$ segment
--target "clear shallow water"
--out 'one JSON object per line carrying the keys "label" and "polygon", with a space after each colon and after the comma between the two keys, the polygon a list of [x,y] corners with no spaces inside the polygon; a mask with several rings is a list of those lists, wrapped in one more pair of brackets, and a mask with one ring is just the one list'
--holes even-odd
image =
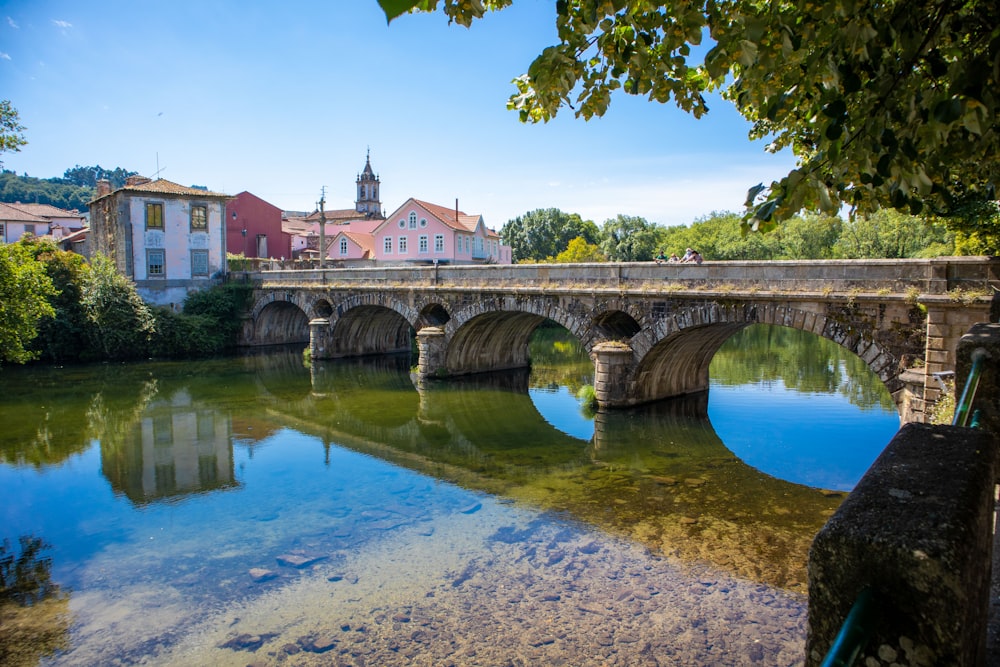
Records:
{"label": "clear shallow water", "polygon": [[[871,390],[844,389],[858,372],[839,359],[814,364],[818,372],[802,378],[803,360],[794,357],[790,391],[775,359],[759,363],[757,383],[744,383],[740,364],[752,342],[742,338],[718,356],[710,395],[640,410],[587,416],[573,398],[587,374],[587,361],[568,359],[565,344],[532,348],[536,371],[442,384],[418,393],[408,378],[406,359],[320,364],[305,370],[297,353],[195,363],[4,373],[0,479],[0,525],[7,540],[31,534],[51,546],[43,553],[62,592],[33,607],[35,639],[21,656],[29,660],[51,648],[50,664],[361,664],[657,664],[735,664],[751,655],[769,664],[797,664],[804,635],[804,555],[812,535],[841,500],[835,489],[849,487],[892,435],[880,433],[896,416],[882,408],[852,406]],[[814,434],[796,435],[789,414],[806,415],[833,397],[847,424],[866,422],[857,434],[818,440]],[[831,466],[831,451],[850,465]]]}

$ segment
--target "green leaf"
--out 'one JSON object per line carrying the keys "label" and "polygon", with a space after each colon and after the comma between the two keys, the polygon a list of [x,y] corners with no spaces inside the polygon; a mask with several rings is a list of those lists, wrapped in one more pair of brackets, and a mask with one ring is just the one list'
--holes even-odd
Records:
{"label": "green leaf", "polygon": [[382,8],[386,16],[388,23],[401,15],[414,10],[418,4],[421,4],[421,0],[378,0],[379,4]]}
{"label": "green leaf", "polygon": [[759,194],[766,189],[762,182],[748,189],[746,200],[744,205],[747,207],[753,206],[753,204]]}
{"label": "green leaf", "polygon": [[847,110],[846,102],[842,99],[837,99],[827,104],[823,109],[823,114],[831,118],[839,118],[845,115]]}
{"label": "green leaf", "polygon": [[962,102],[957,98],[954,97],[940,102],[934,107],[932,114],[936,121],[947,124],[951,123],[959,119],[962,114]]}

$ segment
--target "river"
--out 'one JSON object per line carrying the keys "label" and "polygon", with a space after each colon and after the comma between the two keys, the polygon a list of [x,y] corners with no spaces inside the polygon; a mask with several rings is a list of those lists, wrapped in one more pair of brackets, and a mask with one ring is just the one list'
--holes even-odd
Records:
{"label": "river", "polygon": [[805,630],[806,558],[812,538],[899,427],[890,397],[859,360],[824,339],[790,329],[755,324],[732,338],[713,359],[710,392],[637,409],[594,413],[576,397],[592,380],[593,368],[574,339],[561,329],[540,329],[531,346],[532,369],[414,386],[407,356],[304,364],[300,350],[281,350],[217,360],[50,368],[5,368],[0,375],[0,537],[3,543],[0,663],[18,665],[411,665],[640,665],[801,664]]}

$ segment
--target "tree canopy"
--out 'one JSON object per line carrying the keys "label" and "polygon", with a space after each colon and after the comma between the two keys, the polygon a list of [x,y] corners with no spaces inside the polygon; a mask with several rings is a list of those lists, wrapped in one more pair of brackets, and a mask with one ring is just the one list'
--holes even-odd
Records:
{"label": "tree canopy", "polygon": [[99,166],[76,166],[66,170],[62,178],[37,178],[6,171],[0,172],[0,201],[11,203],[16,202],[26,202],[48,204],[67,210],[86,210],[90,201],[96,196],[96,181],[100,179],[110,179],[113,188],[123,187],[127,177],[138,173],[121,168],[106,169]]}
{"label": "tree canopy", "polygon": [[507,222],[500,231],[500,237],[506,244],[511,246],[514,258],[519,261],[528,260],[540,261],[557,255],[568,247],[569,242],[576,238],[583,238],[586,243],[597,244],[600,237],[600,231],[593,221],[585,221],[577,214],[566,213],[556,208],[534,210]]}
{"label": "tree canopy", "polygon": [[[9,100],[0,100],[0,153],[9,151],[18,152],[21,146],[27,143],[23,136],[23,132],[26,128],[21,125],[18,113]],[[2,165],[2,160],[0,160],[0,165]]]}
{"label": "tree canopy", "polygon": [[[543,50],[523,75],[515,79],[516,90],[507,104],[526,122],[546,122],[567,106],[585,120],[606,113],[614,91],[670,102],[700,118],[708,109],[705,94],[717,90],[753,123],[750,138],[771,138],[769,150],[791,149],[798,160],[795,168],[780,180],[749,189],[744,226],[767,230],[805,208],[834,215],[846,204],[866,213],[887,206],[916,213],[929,207],[938,212],[949,211],[960,194],[992,200],[1000,172],[1000,131],[1000,4],[993,0],[915,0],[874,3],[851,0],[712,1],[676,0],[657,4],[641,0],[557,0],[555,21],[560,42]],[[467,26],[490,10],[507,8],[514,0],[378,0],[390,21],[409,10],[431,11],[442,5],[449,20]]]}
{"label": "tree canopy", "polygon": [[35,261],[28,247],[19,243],[0,244],[0,362],[24,363],[38,356],[36,352],[31,351],[30,345],[38,334],[38,324],[43,318],[54,316],[54,311],[48,300],[55,295],[55,289],[43,266]]}

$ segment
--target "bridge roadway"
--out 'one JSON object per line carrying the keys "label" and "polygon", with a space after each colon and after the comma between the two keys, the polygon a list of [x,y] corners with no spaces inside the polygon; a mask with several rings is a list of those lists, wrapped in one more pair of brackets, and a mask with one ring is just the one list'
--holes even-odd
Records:
{"label": "bridge roadway", "polygon": [[307,342],[315,359],[410,351],[414,334],[419,352],[417,374],[419,381],[529,366],[528,342],[534,329],[548,318],[576,335],[595,362],[595,391],[601,407],[622,407],[707,390],[711,357],[730,335],[754,322],[793,327],[826,337],[861,357],[892,392],[904,421],[921,421],[941,392],[935,374],[955,369],[957,340],[976,322],[995,321],[1000,280],[1000,259],[973,257],[914,260],[734,261],[689,265],[644,263],[384,266],[366,268],[264,271],[230,276],[254,281],[254,303],[243,327],[241,344],[251,346]]}

